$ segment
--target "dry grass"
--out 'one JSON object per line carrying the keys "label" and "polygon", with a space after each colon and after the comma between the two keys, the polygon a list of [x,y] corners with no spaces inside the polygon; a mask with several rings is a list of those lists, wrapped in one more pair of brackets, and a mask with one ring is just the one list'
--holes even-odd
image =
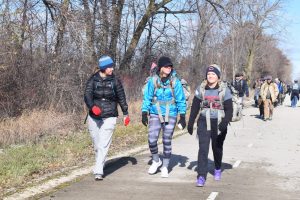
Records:
{"label": "dry grass", "polygon": [[[54,111],[48,110],[35,110],[24,112],[19,118],[11,118],[0,121],[0,148],[3,147],[14,144],[36,143],[45,137],[49,137],[53,136],[57,137],[63,137],[76,130],[84,128],[83,120],[85,116],[83,115],[73,114],[59,113]],[[131,120],[132,124],[136,123],[140,123],[141,119],[141,101],[137,101],[133,102],[128,102],[129,106],[129,113]],[[121,110],[119,106],[119,124],[123,124],[123,116]]]}
{"label": "dry grass", "polygon": [[[129,110],[128,110],[131,121],[133,124],[137,123],[141,123],[141,112],[142,114],[141,108],[142,104],[142,100],[137,100],[139,101],[135,101],[127,102],[129,107]],[[119,106],[118,109],[119,107],[118,113],[119,111],[119,120],[123,120],[123,115],[121,110]]]}
{"label": "dry grass", "polygon": [[23,113],[20,117],[14,118],[6,119],[0,122],[0,147],[9,146],[7,145],[16,144],[35,143],[41,140],[46,136],[64,136],[73,131],[77,128],[76,123],[75,117],[69,114],[63,114],[48,110],[47,111],[41,110],[33,110],[35,111],[27,112]]}
{"label": "dry grass", "polygon": [[[34,111],[23,113],[21,117],[6,119],[0,122],[0,165],[5,167],[0,168],[0,200],[3,193],[12,192],[23,187],[28,187],[30,182],[35,183],[33,180],[38,179],[42,176],[60,171],[68,167],[84,165],[88,162],[95,160],[91,140],[86,127],[83,123],[85,116],[83,115],[57,113],[53,111],[34,110]],[[120,116],[118,122],[113,138],[112,145],[108,155],[112,155],[134,147],[138,145],[147,143],[147,130],[141,123],[140,115],[141,111],[141,101],[136,102],[129,102],[129,114],[131,118],[131,124],[126,127],[123,124],[123,116],[121,110],[119,112]]]}
{"label": "dry grass", "polygon": [[93,152],[90,138],[88,133],[84,132],[80,132],[67,136],[63,139],[55,138],[48,138],[36,144],[17,146],[13,146],[6,148],[0,156],[0,179],[0,199],[6,193],[16,192],[19,189],[30,186],[36,182],[36,180],[41,180],[41,177],[47,177],[48,174],[52,174],[58,172],[62,172],[67,168],[75,166],[81,166],[89,162]]}

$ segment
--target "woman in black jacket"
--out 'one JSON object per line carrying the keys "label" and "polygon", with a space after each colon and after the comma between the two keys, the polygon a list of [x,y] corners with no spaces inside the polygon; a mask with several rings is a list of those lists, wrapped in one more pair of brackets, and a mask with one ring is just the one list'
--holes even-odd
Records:
{"label": "woman in black jacket", "polygon": [[215,166],[214,175],[214,179],[218,182],[221,178],[221,168],[223,153],[223,145],[227,132],[227,127],[232,118],[233,109],[232,102],[232,95],[227,85],[220,80],[221,72],[219,66],[214,64],[208,67],[206,71],[206,80],[199,85],[196,90],[191,109],[188,125],[188,131],[192,136],[194,123],[199,113],[199,117],[197,121],[197,133],[199,140],[198,160],[197,173],[198,173],[197,178],[196,186],[203,187],[206,181],[208,170],[208,156],[210,141],[211,139]]}
{"label": "woman in black jacket", "polygon": [[120,80],[113,74],[114,67],[114,63],[112,59],[108,56],[102,56],[99,60],[99,71],[92,75],[87,82],[84,97],[85,102],[89,110],[88,123],[88,128],[92,138],[95,151],[96,155],[96,163],[94,169],[95,180],[103,180],[103,169],[108,150],[112,140],[112,135],[115,128],[116,122],[118,115],[117,104],[120,104],[124,117],[124,125],[127,126],[130,121],[128,114],[128,107],[124,90]]}

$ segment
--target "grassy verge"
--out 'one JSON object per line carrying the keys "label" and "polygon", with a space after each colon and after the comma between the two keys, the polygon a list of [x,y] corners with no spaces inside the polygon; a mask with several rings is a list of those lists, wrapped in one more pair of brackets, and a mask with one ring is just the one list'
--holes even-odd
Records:
{"label": "grassy verge", "polygon": [[[0,179],[0,197],[6,194],[12,193],[18,190],[31,185],[36,184],[37,180],[41,180],[40,177],[56,172],[63,172],[63,169],[70,167],[78,166],[79,167],[87,164],[91,164],[94,159],[92,144],[89,133],[85,132],[75,133],[62,138],[55,137],[46,139],[37,144],[30,144],[5,148],[3,152],[0,155]],[[108,155],[112,155],[127,150],[147,142],[146,128],[141,125],[133,125],[126,127],[119,125],[116,129],[113,137],[113,141]]]}
{"label": "grassy verge", "polygon": [[[0,200],[4,196],[15,192],[26,187],[32,186],[54,177],[59,176],[71,169],[93,164],[94,160],[94,155],[91,138],[85,127],[82,124],[82,116],[76,116],[69,114],[56,113],[52,111],[33,111],[23,114],[20,118],[8,119],[0,122]],[[140,102],[136,102],[131,108],[131,123],[128,127],[122,126],[122,116],[119,117],[117,126],[113,136],[113,140],[109,152],[109,156],[122,152],[147,143],[147,128],[140,123]],[[84,131],[74,131],[76,130],[86,130]]]}

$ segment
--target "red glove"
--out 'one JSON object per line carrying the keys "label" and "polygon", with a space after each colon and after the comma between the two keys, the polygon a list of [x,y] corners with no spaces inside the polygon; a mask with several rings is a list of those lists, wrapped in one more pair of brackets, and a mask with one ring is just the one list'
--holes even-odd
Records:
{"label": "red glove", "polygon": [[101,109],[97,106],[93,106],[92,109],[92,113],[97,116],[99,116],[101,113]]}
{"label": "red glove", "polygon": [[124,125],[126,126],[130,123],[130,119],[129,116],[125,116],[124,119]]}

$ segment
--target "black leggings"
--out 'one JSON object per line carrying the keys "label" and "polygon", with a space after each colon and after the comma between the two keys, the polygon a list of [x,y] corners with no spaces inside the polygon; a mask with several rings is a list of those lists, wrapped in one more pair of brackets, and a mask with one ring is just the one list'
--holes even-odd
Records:
{"label": "black leggings", "polygon": [[201,118],[198,121],[198,127],[197,132],[199,139],[198,161],[198,165],[197,169],[198,177],[202,175],[205,179],[206,178],[208,171],[208,155],[209,151],[210,139],[212,140],[212,147],[214,159],[215,167],[215,169],[221,169],[222,160],[223,152],[223,144],[226,137],[227,131],[227,129],[223,132],[218,135],[218,127],[217,120],[215,119],[211,119],[211,131],[207,131],[206,120],[207,119]]}

